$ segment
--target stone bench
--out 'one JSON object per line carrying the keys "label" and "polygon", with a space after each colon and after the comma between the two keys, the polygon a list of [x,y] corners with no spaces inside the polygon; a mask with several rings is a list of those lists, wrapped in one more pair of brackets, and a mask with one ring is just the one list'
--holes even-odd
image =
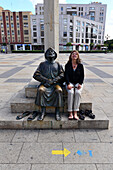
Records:
{"label": "stone bench", "polygon": [[[27,110],[31,110],[31,111],[36,109],[40,111],[40,107],[36,106],[35,103],[35,98],[37,93],[37,89],[40,83],[40,82],[33,80],[23,89],[23,90],[16,95],[14,99],[11,103],[11,110],[13,113],[16,112],[22,112]],[[81,101],[80,105],[80,109],[86,110],[87,109],[92,109],[92,106],[91,97],[88,93],[87,90],[83,89]],[[63,108],[60,108],[60,111],[63,113],[67,113],[67,92],[64,86],[63,89]],[[46,112],[49,113],[55,112],[55,108],[53,107],[46,107]],[[87,95],[87,99],[86,97]]]}

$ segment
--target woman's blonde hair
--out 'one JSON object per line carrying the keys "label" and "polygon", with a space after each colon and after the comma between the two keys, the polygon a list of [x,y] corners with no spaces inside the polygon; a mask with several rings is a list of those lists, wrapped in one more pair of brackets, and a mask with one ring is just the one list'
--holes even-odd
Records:
{"label": "woman's blonde hair", "polygon": [[78,56],[77,61],[76,59],[77,64],[81,63],[81,58],[80,60],[79,52],[76,50],[73,50],[70,54],[68,63],[69,62],[73,61],[72,60],[71,57],[74,52],[76,52]]}

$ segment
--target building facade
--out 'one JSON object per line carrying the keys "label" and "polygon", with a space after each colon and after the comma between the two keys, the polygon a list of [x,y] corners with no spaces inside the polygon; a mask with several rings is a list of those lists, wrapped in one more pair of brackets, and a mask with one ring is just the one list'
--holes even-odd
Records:
{"label": "building facade", "polygon": [[[105,4],[94,2],[93,3],[87,4],[59,4],[59,38],[60,36],[59,41],[60,46],[64,46],[69,42],[73,43],[73,48],[79,50],[88,50],[90,49],[90,45],[93,43],[94,47],[98,44],[103,44],[104,42],[105,25],[106,17],[106,13],[107,5]],[[31,25],[32,43],[35,47],[35,45],[41,46],[44,45],[44,8],[43,4],[37,4],[35,7],[35,13],[36,15],[31,16]]]}
{"label": "building facade", "polygon": [[1,6],[0,9],[0,45],[2,46],[6,45],[7,48],[10,48],[10,50],[20,50],[31,49],[31,28],[30,17],[32,14],[32,13],[28,11],[28,12],[21,11],[19,12],[12,12],[8,10],[4,10]]}

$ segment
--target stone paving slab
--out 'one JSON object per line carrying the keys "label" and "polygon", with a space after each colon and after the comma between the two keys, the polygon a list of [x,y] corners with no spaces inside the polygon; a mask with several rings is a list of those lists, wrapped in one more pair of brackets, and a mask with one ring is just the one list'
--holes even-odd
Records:
{"label": "stone paving slab", "polygon": [[42,143],[25,143],[23,146],[18,162],[19,163],[33,163],[31,164],[36,163],[55,163],[53,164],[63,163],[63,157],[62,155],[58,156],[57,155],[55,156],[52,155],[52,149],[55,150],[60,150],[64,149],[62,147],[62,143],[46,143],[48,144]]}
{"label": "stone paving slab", "polygon": [[39,131],[38,130],[34,131],[36,130],[30,130],[26,131],[26,133],[22,130],[18,130],[20,131],[16,131],[16,133],[13,138],[12,142],[15,143],[20,143],[25,142],[26,143],[33,142],[37,142],[38,135]]}
{"label": "stone paving slab", "polygon": [[70,143],[71,142],[75,142],[75,140],[74,135],[72,130],[62,130],[64,131],[60,130],[56,130],[52,131],[48,130],[40,130],[38,138],[38,142],[41,143],[57,143],[66,142]]}
{"label": "stone paving slab", "polygon": [[[101,164],[106,163],[113,163],[113,143],[63,143],[63,147],[70,151],[71,153],[66,157],[64,157],[64,163],[71,163],[69,164],[74,163],[74,164],[78,163],[81,164],[85,162],[86,163],[91,163],[89,164],[97,163]],[[92,157],[89,153],[89,151],[92,151]],[[80,155],[80,151],[85,154]],[[86,152],[87,153],[85,153],[83,152]]]}
{"label": "stone paving slab", "polygon": [[22,147],[22,143],[16,143],[18,144],[12,143],[0,143],[0,163],[3,163],[1,164],[6,163],[16,163],[18,159],[18,157],[20,153],[20,151]]}
{"label": "stone paving slab", "polygon": [[68,164],[56,164],[58,165],[54,164],[34,164],[33,163],[32,168],[31,170],[39,170],[37,169],[44,170],[48,170],[52,169],[53,170],[58,170],[56,169],[60,170],[64,169],[65,170],[97,170],[96,166],[94,165],[96,164],[70,164],[72,165]]}
{"label": "stone paving slab", "polygon": [[29,164],[0,164],[0,170],[31,170],[31,165]]}
{"label": "stone paving slab", "polygon": [[96,165],[98,169],[99,170],[113,170],[113,164],[106,164],[102,163],[104,164],[96,164]]}
{"label": "stone paving slab", "polygon": [[91,143],[89,142],[94,143],[92,142],[99,143],[100,141],[100,140],[98,136],[98,135],[95,130],[88,130],[90,129],[83,130],[79,129],[81,130],[74,130],[74,134],[76,142],[77,143]]}

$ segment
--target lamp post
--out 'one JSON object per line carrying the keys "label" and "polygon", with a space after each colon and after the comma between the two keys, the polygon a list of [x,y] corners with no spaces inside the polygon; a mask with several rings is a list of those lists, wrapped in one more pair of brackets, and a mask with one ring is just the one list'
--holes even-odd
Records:
{"label": "lamp post", "polygon": [[111,37],[107,34],[105,37],[106,39],[106,41]]}

